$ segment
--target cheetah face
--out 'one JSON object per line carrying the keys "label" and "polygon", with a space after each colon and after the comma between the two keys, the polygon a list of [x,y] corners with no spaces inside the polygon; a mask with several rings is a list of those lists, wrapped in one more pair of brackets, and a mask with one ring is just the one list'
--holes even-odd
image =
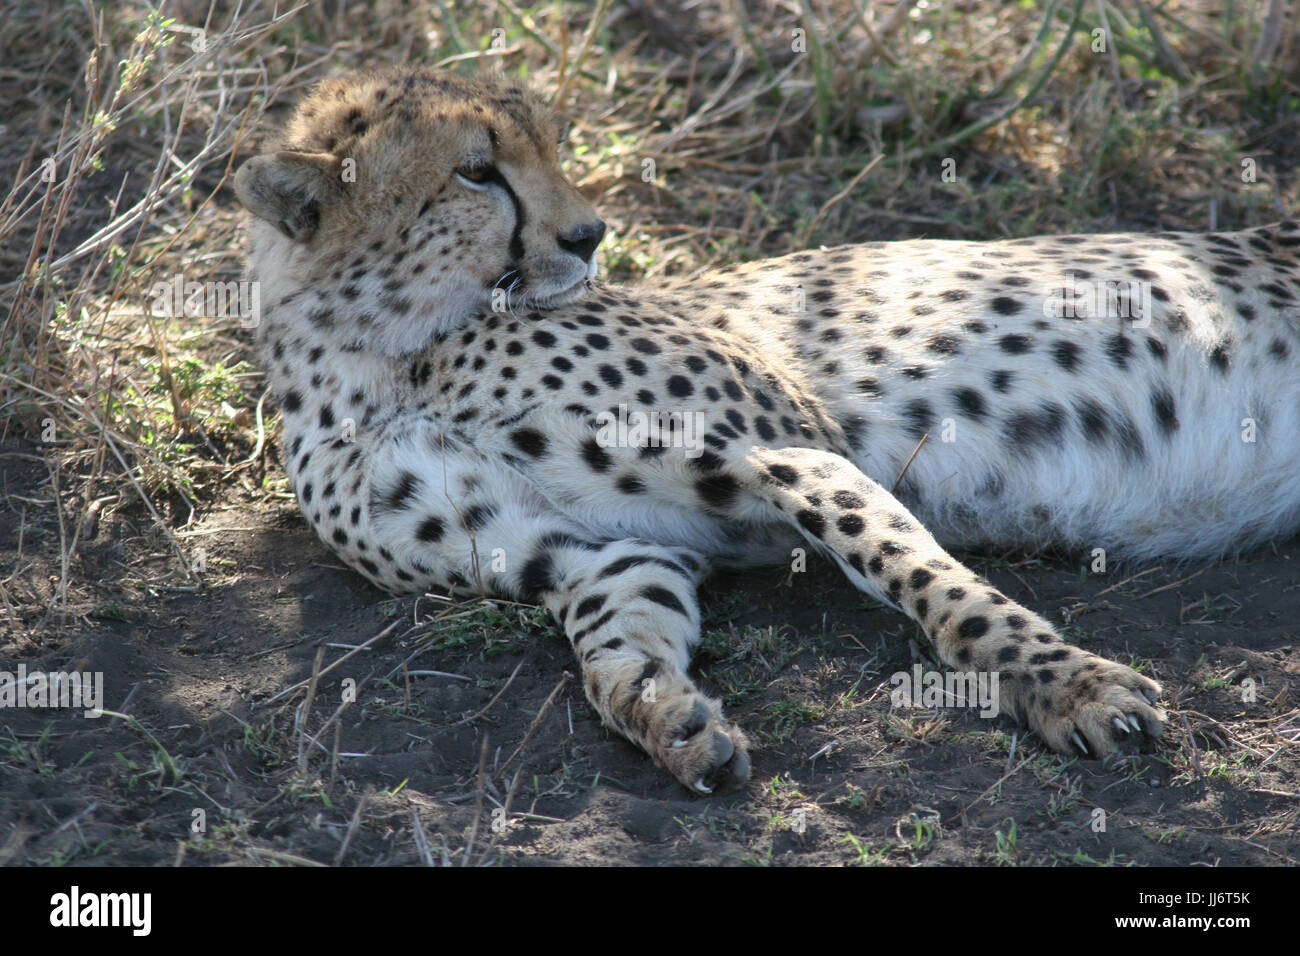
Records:
{"label": "cheetah face", "polygon": [[312,321],[323,333],[336,335],[343,346],[397,356],[421,350],[436,336],[468,324],[483,312],[560,306],[580,298],[597,269],[596,249],[606,229],[591,205],[566,179],[557,160],[562,126],[541,98],[504,80],[469,80],[437,72],[402,70],[325,81],[296,109],[282,148],[249,161],[236,176],[236,190],[252,217],[252,260],[287,285],[331,293],[312,310]]}

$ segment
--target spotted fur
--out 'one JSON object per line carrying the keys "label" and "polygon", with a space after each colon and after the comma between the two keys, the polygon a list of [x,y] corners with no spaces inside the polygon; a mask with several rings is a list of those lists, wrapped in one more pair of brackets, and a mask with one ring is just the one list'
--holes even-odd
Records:
{"label": "spotted fur", "polygon": [[[595,711],[688,786],[702,792],[748,777],[745,737],[686,673],[700,634],[696,586],[711,566],[788,561],[792,547],[818,548],[858,587],[915,619],[948,667],[1000,672],[1003,710],[1024,721],[1055,749],[1097,755],[1162,731],[1157,685],[1145,676],[1064,643],[1049,622],[998,593],[940,546],[1050,544],[1135,557],[1214,555],[1296,530],[1300,520],[1300,229],[1294,221],[1233,233],[1038,237],[991,243],[912,241],[809,251],[638,289],[595,282],[595,251],[605,226],[558,168],[558,124],[540,99],[508,82],[405,69],[325,81],[298,109],[279,148],[247,163],[235,182],[251,217],[251,272],[264,286],[257,342],[283,411],[286,465],[303,511],[326,544],[375,584],[392,591],[482,592],[546,604],[570,639]],[[661,416],[637,441],[609,441],[609,421],[644,412]],[[1089,311],[1086,282],[1114,292]]]}

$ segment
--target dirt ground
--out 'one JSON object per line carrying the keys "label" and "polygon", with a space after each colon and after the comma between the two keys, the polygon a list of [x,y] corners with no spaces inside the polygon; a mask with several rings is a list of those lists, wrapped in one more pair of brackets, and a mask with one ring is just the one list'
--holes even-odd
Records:
{"label": "dirt ground", "polygon": [[[1093,576],[1065,557],[966,555],[1004,593],[1059,620],[1081,646],[1140,666],[1163,683],[1172,719],[1157,750],[1108,762],[1062,760],[1003,720],[955,710],[890,709],[888,676],[913,665],[915,626],[864,599],[825,565],[715,577],[704,590],[706,641],[697,672],[753,739],[754,773],[745,791],[709,798],[692,797],[627,743],[603,729],[582,696],[567,645],[539,610],[497,602],[451,605],[428,598],[390,599],[335,562],[289,501],[233,496],[204,515],[185,543],[202,542],[207,567],[198,584],[163,590],[138,585],[148,562],[167,558],[146,517],[115,517],[74,558],[77,579],[95,582],[69,604],[66,621],[34,605],[14,610],[0,642],[0,658],[50,670],[104,672],[104,708],[131,716],[91,719],[20,708],[0,712],[0,861],[42,864],[419,864],[933,864],[1280,865],[1299,859],[1296,747],[1300,539],[1206,566],[1121,569]],[[0,560],[52,594],[60,575],[60,530],[47,469],[14,446],[4,448]],[[309,715],[300,714],[319,648],[325,652]],[[351,679],[356,697],[332,723]]]}

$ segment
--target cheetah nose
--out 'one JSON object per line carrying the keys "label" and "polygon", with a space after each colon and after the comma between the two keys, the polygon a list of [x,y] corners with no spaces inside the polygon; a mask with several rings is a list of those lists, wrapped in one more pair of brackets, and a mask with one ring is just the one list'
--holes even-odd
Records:
{"label": "cheetah nose", "polygon": [[585,262],[590,260],[592,255],[606,232],[606,224],[599,220],[594,223],[584,224],[570,230],[566,233],[557,233],[557,242],[560,248],[577,256]]}

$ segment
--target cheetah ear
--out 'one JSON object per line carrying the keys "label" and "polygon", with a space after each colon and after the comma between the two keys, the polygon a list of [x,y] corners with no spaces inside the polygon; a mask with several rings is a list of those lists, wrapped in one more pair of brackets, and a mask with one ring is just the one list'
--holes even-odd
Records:
{"label": "cheetah ear", "polygon": [[240,201],[249,212],[271,223],[291,240],[305,242],[311,239],[318,225],[320,205],[342,198],[339,158],[327,153],[313,153],[283,148],[274,154],[254,157],[242,166],[236,174],[234,185]]}

